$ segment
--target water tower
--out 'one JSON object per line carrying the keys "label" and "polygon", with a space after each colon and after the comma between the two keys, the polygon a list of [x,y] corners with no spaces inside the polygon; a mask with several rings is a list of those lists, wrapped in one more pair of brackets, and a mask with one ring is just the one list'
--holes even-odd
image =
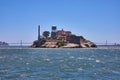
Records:
{"label": "water tower", "polygon": [[57,26],[53,25],[52,28],[51,37],[55,37],[57,33]]}

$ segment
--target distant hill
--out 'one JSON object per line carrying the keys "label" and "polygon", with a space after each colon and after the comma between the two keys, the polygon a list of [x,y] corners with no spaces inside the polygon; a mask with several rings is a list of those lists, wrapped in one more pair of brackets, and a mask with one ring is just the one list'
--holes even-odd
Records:
{"label": "distant hill", "polygon": [[8,43],[0,41],[0,46],[8,46]]}

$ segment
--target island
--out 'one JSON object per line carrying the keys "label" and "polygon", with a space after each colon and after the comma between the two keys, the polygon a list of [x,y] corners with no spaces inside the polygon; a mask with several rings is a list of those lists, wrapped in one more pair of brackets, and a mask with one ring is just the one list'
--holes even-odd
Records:
{"label": "island", "polygon": [[5,42],[0,41],[0,46],[8,46],[9,44]]}
{"label": "island", "polygon": [[86,39],[82,36],[77,36],[70,31],[66,31],[62,29],[61,30],[57,30],[57,26],[53,25],[51,29],[52,29],[51,33],[48,31],[44,31],[42,34],[42,36],[40,36],[40,25],[38,25],[38,39],[34,41],[32,45],[31,46],[31,47],[36,48],[89,48],[91,47],[96,48],[97,46],[97,45],[89,40]]}

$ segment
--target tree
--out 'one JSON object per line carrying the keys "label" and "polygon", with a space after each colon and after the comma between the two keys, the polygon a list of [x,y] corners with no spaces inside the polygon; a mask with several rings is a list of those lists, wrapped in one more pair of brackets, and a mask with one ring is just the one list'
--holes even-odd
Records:
{"label": "tree", "polygon": [[50,32],[48,31],[44,31],[43,34],[43,36],[47,38],[49,36]]}
{"label": "tree", "polygon": [[70,35],[75,37],[77,35],[74,34],[72,34]]}
{"label": "tree", "polygon": [[39,47],[43,47],[41,46],[47,41],[43,38],[40,40],[38,40],[34,41],[32,46],[31,47],[35,48]]}

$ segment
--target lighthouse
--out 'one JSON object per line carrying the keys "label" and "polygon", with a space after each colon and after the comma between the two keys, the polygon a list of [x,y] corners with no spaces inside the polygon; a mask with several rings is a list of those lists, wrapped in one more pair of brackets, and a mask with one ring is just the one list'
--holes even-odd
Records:
{"label": "lighthouse", "polygon": [[40,41],[40,25],[38,25],[38,41]]}

